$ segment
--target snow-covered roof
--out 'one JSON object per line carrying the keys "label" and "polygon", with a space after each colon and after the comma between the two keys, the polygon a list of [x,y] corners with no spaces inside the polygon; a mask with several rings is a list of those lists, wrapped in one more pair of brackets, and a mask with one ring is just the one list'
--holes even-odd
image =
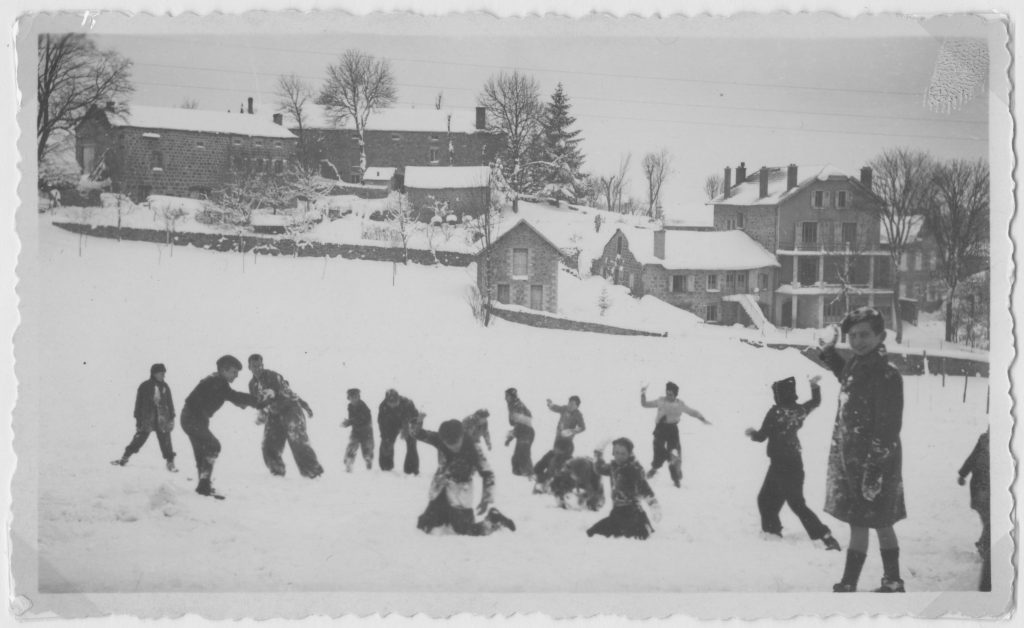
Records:
{"label": "snow-covered roof", "polygon": [[727,198],[721,193],[709,202],[710,205],[720,204],[735,205],[775,205],[815,181],[848,180],[860,185],[859,179],[852,177],[832,165],[798,166],[798,173],[811,173],[798,180],[797,187],[787,190],[787,167],[768,167],[768,186],[767,195],[760,199],[760,171],[756,169],[748,173],[744,180],[735,184],[731,189]]}
{"label": "snow-covered roof", "polygon": [[[495,246],[500,241],[513,231],[522,226],[531,230],[537,234],[540,238],[554,249],[560,252],[561,250],[554,242],[529,221],[524,218],[518,221],[506,230],[503,230],[502,233],[492,240],[491,247]],[[481,254],[485,251],[481,250],[479,254]]]}
{"label": "snow-covered roof", "polygon": [[[451,131],[459,133],[476,133],[476,109],[444,109],[440,110],[430,107],[417,108],[407,107],[398,108],[393,107],[370,114],[366,124],[367,130],[447,133],[449,129],[449,116],[451,116]],[[343,123],[337,126],[332,123],[324,108],[317,105],[308,105],[305,128],[322,129],[332,129],[336,128],[355,131],[355,127],[351,118],[347,117]]]}
{"label": "snow-covered roof", "polygon": [[664,210],[664,225],[668,228],[705,228],[714,226],[714,208],[709,205],[699,205],[687,207],[677,207],[669,208]]}
{"label": "snow-covered roof", "polygon": [[622,233],[626,236],[630,250],[639,262],[645,264],[660,265],[667,269],[682,270],[739,270],[779,266],[775,256],[745,233],[739,230],[721,231],[699,231],[665,230],[665,259],[654,256],[655,231],[637,228],[621,228]]}
{"label": "snow-covered roof", "polygon": [[395,175],[396,168],[392,167],[370,167],[363,173],[363,180],[389,180]]}
{"label": "snow-covered roof", "polygon": [[263,137],[295,139],[295,135],[286,128],[261,115],[181,108],[132,105],[129,112],[123,116],[109,115],[108,120],[113,127],[126,127],[206,132]]}
{"label": "snow-covered roof", "polygon": [[475,188],[488,187],[490,179],[490,167],[483,166],[449,167],[445,166],[431,167],[420,167],[408,166],[405,168],[404,183],[406,188],[430,189]]}
{"label": "snow-covered roof", "polygon": [[[924,218],[921,216],[911,216],[907,231],[907,236],[905,242],[910,243],[917,241],[924,223]],[[880,223],[880,244],[885,245],[889,245],[889,237],[884,225]]]}

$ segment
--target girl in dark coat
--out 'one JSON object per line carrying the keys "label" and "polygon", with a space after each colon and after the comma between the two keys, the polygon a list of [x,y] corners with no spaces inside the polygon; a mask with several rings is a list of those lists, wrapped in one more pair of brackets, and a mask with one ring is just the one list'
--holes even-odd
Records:
{"label": "girl in dark coat", "polygon": [[588,537],[598,534],[604,536],[633,538],[642,540],[647,538],[654,529],[639,502],[645,501],[652,510],[655,520],[660,520],[660,507],[646,478],[642,467],[633,454],[633,442],[626,438],[620,438],[613,441],[613,462],[604,462],[602,450],[595,450],[595,469],[599,474],[610,476],[613,507],[608,517],[599,521],[587,531]]}
{"label": "girl in dark coat", "polygon": [[902,477],[902,453],[900,437],[903,408],[903,387],[901,375],[887,360],[883,342],[885,338],[884,319],[875,308],[863,307],[851,311],[841,323],[842,332],[847,335],[854,355],[847,361],[835,349],[836,336],[822,345],[821,358],[841,382],[839,405],[830,450],[825,511],[850,525],[851,533],[843,579],[832,588],[837,592],[855,592],[868,547],[870,529],[875,529],[879,540],[884,571],[882,586],[875,592],[904,592],[904,584],[900,576],[898,543],[893,525],[906,517]]}

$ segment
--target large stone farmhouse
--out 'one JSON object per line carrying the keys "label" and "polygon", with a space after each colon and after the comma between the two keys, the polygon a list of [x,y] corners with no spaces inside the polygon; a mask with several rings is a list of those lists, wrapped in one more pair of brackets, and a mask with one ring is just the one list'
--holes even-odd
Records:
{"label": "large stone farmhouse", "polygon": [[732,183],[732,169],[727,167],[724,172],[723,192],[709,202],[714,207],[714,226],[716,230],[738,230],[747,234],[777,256],[780,266],[776,282],[771,286],[773,306],[770,321],[782,327],[818,327],[839,321],[850,308],[869,305],[886,311],[888,320],[894,319],[895,309],[889,254],[880,243],[880,221],[878,211],[883,201],[872,191],[871,168],[862,168],[858,179],[829,166],[803,168],[803,177],[797,165],[776,168],[764,167],[750,174],[742,162],[736,169],[736,184]]}
{"label": "large stone farmhouse", "polygon": [[[489,165],[494,161],[503,141],[503,134],[487,130],[486,110],[480,106],[474,109],[392,108],[373,113],[369,118],[363,134],[368,168],[396,168],[395,181],[399,188],[404,185],[405,166],[433,167]],[[308,118],[302,130],[303,140],[311,160],[319,162],[321,174],[326,177],[339,178],[349,183],[362,183],[363,171],[360,166],[360,148],[359,137],[350,118],[340,121],[331,119],[321,107],[311,106],[307,110]]]}
{"label": "large stone farmhouse", "polygon": [[76,158],[84,173],[93,173],[97,179],[110,179],[112,191],[128,194],[133,200],[140,201],[152,194],[183,196],[208,195],[238,173],[282,173],[296,156],[297,137],[282,125],[281,117],[265,118],[252,114],[251,98],[248,114],[178,108],[132,105],[128,114],[114,114],[112,102],[103,108],[93,107],[76,128]]}
{"label": "large stone farmhouse", "polygon": [[776,282],[778,263],[772,254],[748,235],[738,230],[720,231],[677,229],[663,229],[657,230],[625,227],[617,229],[607,242],[600,257],[596,259],[592,271],[629,288],[634,296],[651,295],[701,316],[707,321],[725,324],[762,324],[772,307],[773,294],[771,288]]}

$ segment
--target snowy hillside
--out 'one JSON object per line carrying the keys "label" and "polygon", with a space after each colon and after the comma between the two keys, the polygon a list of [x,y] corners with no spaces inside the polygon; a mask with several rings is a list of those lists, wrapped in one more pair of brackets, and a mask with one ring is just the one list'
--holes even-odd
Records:
{"label": "snowy hillside", "polygon": [[[80,257],[77,236],[43,223],[40,227],[41,328],[48,334],[38,359],[45,368],[34,388],[38,397],[39,587],[50,592],[207,591],[397,591],[576,592],[829,591],[842,572],[843,555],[813,546],[790,511],[783,511],[784,540],[762,541],[755,500],[767,463],[763,447],[745,439],[743,428],[758,425],[771,404],[770,381],[796,375],[802,399],[808,396],[806,377],[821,371],[794,350],[757,349],[694,324],[689,333],[665,339],[611,336],[529,328],[498,320],[489,329],[478,326],[464,297],[474,268],[402,266],[365,261],[253,257],[181,248],[89,238]],[[580,395],[588,429],[576,439],[578,454],[619,435],[633,439],[643,466],[650,465],[653,412],[639,407],[639,387],[647,381],[658,391],[668,378],[680,384],[682,398],[706,414],[713,426],[683,420],[684,483],[676,490],[664,471],[652,481],[665,515],[650,541],[588,539],[583,531],[606,513],[563,511],[511,473],[502,390],[515,385],[535,416],[534,461],[550,447],[557,415],[545,410],[544,400]],[[180,428],[172,434],[181,474],[168,474],[152,441],[124,468],[110,466],[133,435],[132,396],[153,362],[164,362],[177,407],[221,354],[245,355],[262,352],[267,367],[281,372],[316,411],[308,432],[326,473],[316,481],[300,478],[287,451],[288,477],[272,478],[262,464],[255,413],[225,405],[210,426],[223,445],[213,484],[229,498],[220,502],[196,496],[191,448]],[[422,475],[343,470],[345,388],[360,387],[373,411],[391,386],[412,398],[427,415],[427,428],[482,407],[491,409],[495,449],[488,454],[497,477],[497,506],[516,521],[519,530],[479,539],[423,534],[414,525],[425,505],[436,456],[421,445]],[[937,377],[907,377],[903,440],[908,519],[897,525],[907,588],[915,592],[974,589],[978,562],[973,546],[981,527],[954,475],[985,425],[986,379],[970,379],[966,406],[961,403],[962,384],[942,389]],[[846,526],[823,514],[824,471],[838,386],[826,373],[823,403],[800,434],[804,445],[808,502],[846,547]],[[874,587],[882,574],[874,540],[861,585]],[[234,387],[244,389],[249,375],[244,370]]]}

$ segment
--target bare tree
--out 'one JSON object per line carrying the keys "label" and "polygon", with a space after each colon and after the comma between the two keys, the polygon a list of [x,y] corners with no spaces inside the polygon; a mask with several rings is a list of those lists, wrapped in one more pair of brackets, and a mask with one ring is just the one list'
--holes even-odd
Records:
{"label": "bare tree", "polygon": [[724,181],[722,174],[713,174],[706,177],[704,183],[704,189],[706,200],[710,201],[720,194],[724,193],[723,185]]}
{"label": "bare tree", "polygon": [[642,160],[642,168],[647,184],[647,213],[649,217],[655,218],[656,209],[660,206],[662,188],[665,181],[672,172],[672,157],[667,148],[662,148],[659,152],[646,154]]}
{"label": "bare tree", "polygon": [[178,108],[193,110],[199,109],[199,100],[192,98],[184,98]]}
{"label": "bare tree", "polygon": [[384,209],[388,224],[391,228],[392,242],[397,245],[401,245],[403,253],[403,264],[408,264],[408,243],[416,228],[419,210],[410,204],[405,195],[398,193],[393,193],[388,199]]}
{"label": "bare tree", "polygon": [[307,82],[294,74],[279,76],[275,90],[276,106],[293,121],[299,132],[300,140],[307,121],[308,110],[307,106],[313,98],[313,90]]}
{"label": "bare tree", "polygon": [[954,342],[956,333],[953,304],[956,288],[963,279],[980,268],[971,267],[971,260],[988,255],[990,190],[989,185],[989,164],[984,158],[974,161],[957,159],[937,165],[932,180],[935,191],[935,202],[931,206],[926,219],[929,230],[937,241],[943,276],[947,285],[947,294],[945,306],[945,340]]}
{"label": "bare tree", "polygon": [[[46,154],[50,138],[56,131],[72,131],[85,115],[90,106],[100,105],[131,93],[134,89],[130,81],[131,61],[112,51],[100,51],[92,40],[81,34],[42,34],[38,38],[37,117],[37,160],[42,161]],[[119,104],[117,111],[123,113],[125,105]]]}
{"label": "bare tree", "polygon": [[932,195],[931,184],[933,161],[926,152],[901,147],[886,150],[870,162],[873,173],[872,191],[879,196],[882,202],[877,206],[882,232],[888,241],[888,250],[890,258],[893,298],[896,302],[895,326],[897,343],[902,343],[902,320],[898,303],[901,281],[900,264],[913,229],[929,207]]}
{"label": "bare tree", "polygon": [[631,160],[631,153],[620,156],[619,166],[617,171],[607,176],[597,176],[596,181],[600,195],[604,197],[606,208],[610,211],[621,212],[623,207],[623,203],[622,199],[625,189],[628,184],[628,172]]}
{"label": "bare tree", "polygon": [[337,127],[351,118],[359,137],[361,170],[365,171],[367,167],[366,147],[364,135],[368,118],[373,114],[389,107],[396,101],[397,95],[395,82],[390,63],[387,59],[380,59],[355,49],[350,49],[343,53],[337,63],[328,66],[326,81],[315,102],[324,106],[331,122]]}
{"label": "bare tree", "polygon": [[488,79],[478,99],[479,105],[487,108],[489,128],[504,133],[505,149],[505,177],[514,191],[523,192],[525,170],[524,166],[528,159],[527,154],[540,130],[544,110],[540,100],[538,83],[530,76],[514,71],[510,74],[503,72]]}

